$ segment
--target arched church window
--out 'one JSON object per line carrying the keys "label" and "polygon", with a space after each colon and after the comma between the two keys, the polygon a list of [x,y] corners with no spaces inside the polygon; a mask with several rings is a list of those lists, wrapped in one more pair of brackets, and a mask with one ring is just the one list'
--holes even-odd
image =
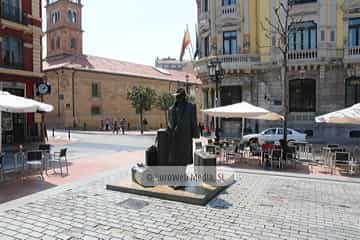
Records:
{"label": "arched church window", "polygon": [[71,38],[70,43],[70,47],[71,49],[75,49],[76,47],[76,39],[75,38]]}
{"label": "arched church window", "polygon": [[77,14],[75,10],[70,10],[72,9],[68,10],[68,21],[71,23],[76,23],[77,21]]}

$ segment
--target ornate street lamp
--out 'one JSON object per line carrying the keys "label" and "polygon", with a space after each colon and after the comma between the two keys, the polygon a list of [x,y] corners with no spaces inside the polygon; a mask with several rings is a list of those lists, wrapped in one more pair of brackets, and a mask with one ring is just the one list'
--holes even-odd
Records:
{"label": "ornate street lamp", "polygon": [[[208,72],[209,78],[211,81],[215,81],[215,88],[216,86],[215,93],[215,107],[219,107],[219,85],[223,79],[225,74],[225,72],[223,68],[222,69],[221,61],[217,60],[219,59],[214,59],[208,63]],[[220,141],[219,140],[219,125],[218,118],[216,118],[215,123],[215,130],[216,142]]]}

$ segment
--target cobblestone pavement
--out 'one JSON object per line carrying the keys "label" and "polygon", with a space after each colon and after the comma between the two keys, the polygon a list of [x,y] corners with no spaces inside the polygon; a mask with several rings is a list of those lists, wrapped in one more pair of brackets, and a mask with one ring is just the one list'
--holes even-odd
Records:
{"label": "cobblestone pavement", "polygon": [[237,182],[217,198],[212,201],[205,207],[197,206],[104,190],[105,184],[117,179],[121,174],[110,173],[84,183],[79,183],[37,194],[9,205],[0,206],[0,239],[26,239],[30,240],[41,239],[70,239],[74,240],[117,239],[267,239],[360,239],[360,184],[265,175],[248,174],[236,172]]}

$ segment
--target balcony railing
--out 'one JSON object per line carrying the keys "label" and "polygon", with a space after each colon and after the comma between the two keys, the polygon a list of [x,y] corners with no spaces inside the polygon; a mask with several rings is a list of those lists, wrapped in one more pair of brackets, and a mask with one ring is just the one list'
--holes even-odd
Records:
{"label": "balcony railing", "polygon": [[306,60],[314,60],[318,59],[318,50],[316,49],[308,49],[304,50],[301,50],[289,51],[288,56],[289,61]]}
{"label": "balcony railing", "polygon": [[349,48],[347,52],[348,56],[360,56],[360,46],[354,46],[356,47]]}
{"label": "balcony railing", "polygon": [[24,17],[22,12],[19,7],[14,6],[3,2],[1,5],[1,9],[0,14],[1,12],[1,18],[3,18],[10,21],[16,22],[22,24],[27,24],[26,22],[26,18]]}
{"label": "balcony railing", "polygon": [[239,17],[239,13],[238,9],[236,5],[233,5],[229,6],[225,6],[221,8],[221,12],[222,16],[237,17]]}
{"label": "balcony railing", "polygon": [[[232,55],[218,55],[216,58],[222,63],[222,67],[226,70],[235,69],[249,68],[252,65],[260,62],[260,56],[256,55],[246,54],[234,54]],[[203,58],[198,61],[194,64],[194,69],[199,73],[204,73],[208,71],[208,64],[212,59],[213,61],[215,57],[210,57],[206,58]]]}

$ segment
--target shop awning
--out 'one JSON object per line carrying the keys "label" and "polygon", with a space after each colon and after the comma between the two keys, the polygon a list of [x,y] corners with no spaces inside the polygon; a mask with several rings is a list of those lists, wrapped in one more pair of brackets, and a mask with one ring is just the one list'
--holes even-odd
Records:
{"label": "shop awning", "polygon": [[204,110],[203,111],[204,113],[210,116],[216,117],[227,118],[243,118],[242,135],[244,135],[244,119],[272,120],[274,121],[277,120],[284,120],[283,116],[282,116],[278,114],[256,106],[250,104],[246,102],[243,102],[235,104],[221,107]]}
{"label": "shop awning", "polygon": [[317,117],[316,117],[315,121],[319,123],[323,123],[344,124],[353,124],[360,125],[360,104],[356,104],[352,106],[338,111],[333,112]]}
{"label": "shop awning", "polygon": [[[53,106],[48,104],[43,103],[30,99],[13,95],[7,92],[1,91],[0,92],[0,135],[2,135],[2,130],[1,125],[2,121],[1,116],[1,112],[21,113],[42,112],[49,112],[53,111]],[[0,142],[0,153],[1,151],[1,140]]]}

